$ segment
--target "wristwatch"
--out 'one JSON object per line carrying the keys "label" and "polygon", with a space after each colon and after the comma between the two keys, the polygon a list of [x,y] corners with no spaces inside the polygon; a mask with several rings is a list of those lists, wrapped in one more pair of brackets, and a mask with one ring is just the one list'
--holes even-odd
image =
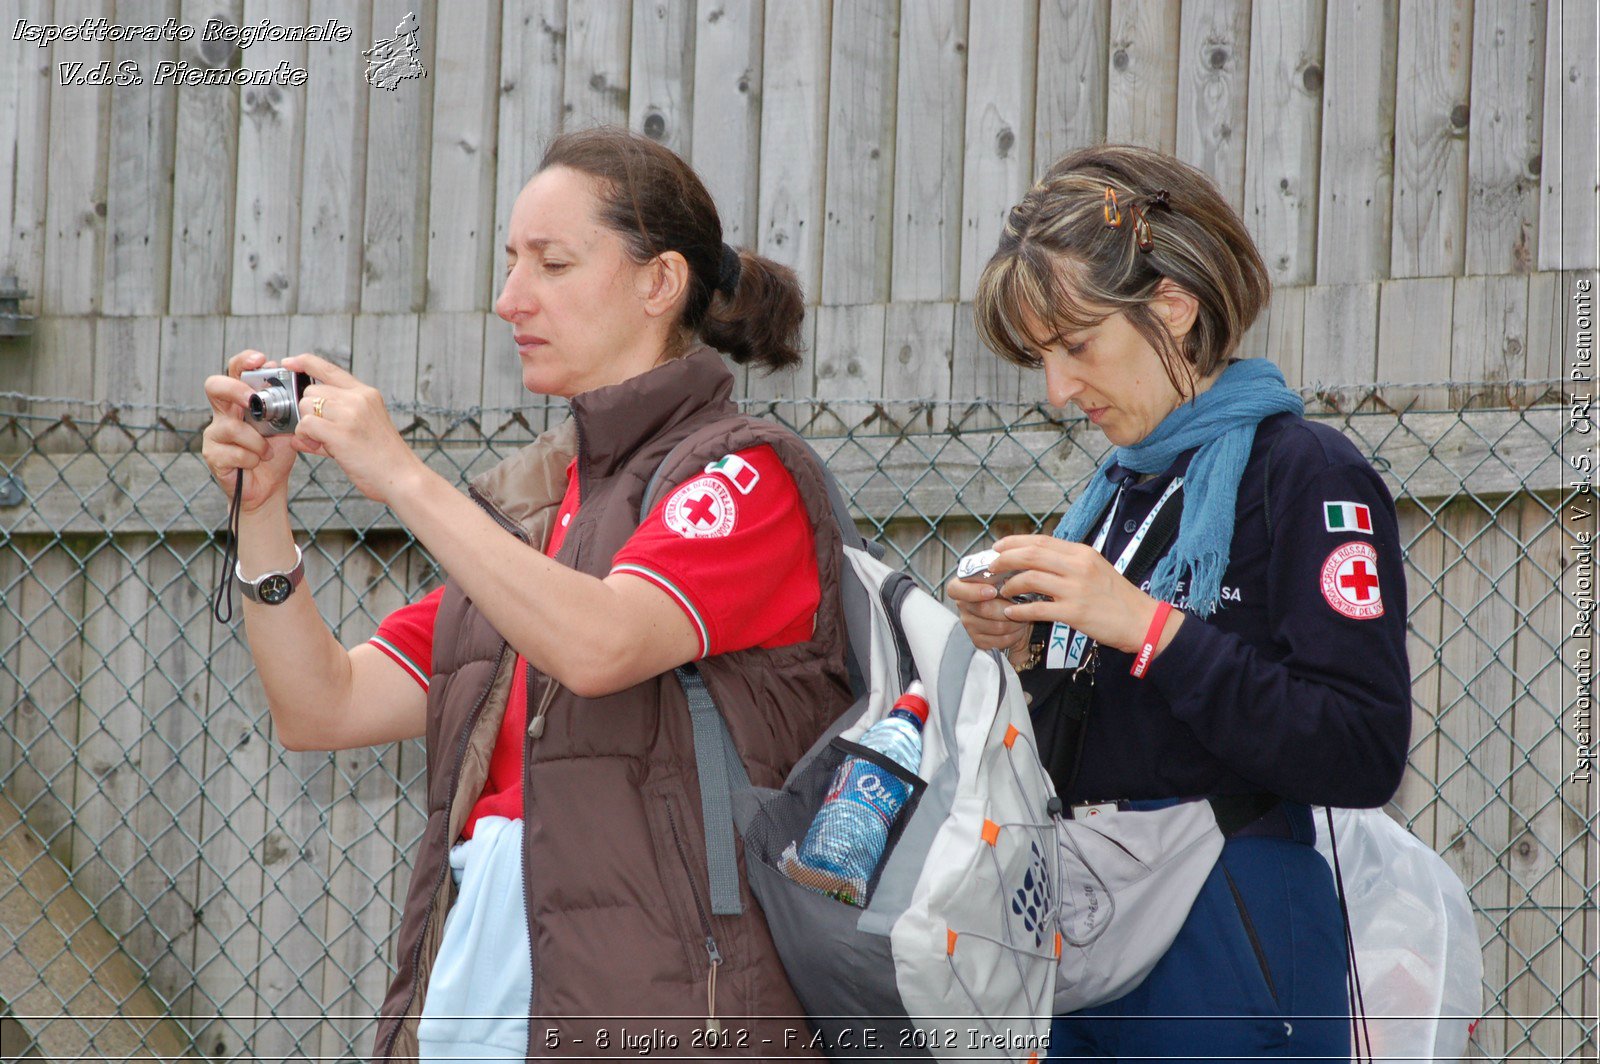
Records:
{"label": "wristwatch", "polygon": [[245,599],[265,605],[277,605],[285,601],[304,579],[304,563],[300,548],[296,545],[296,563],[290,570],[268,572],[252,580],[244,578],[240,562],[236,565],[234,574],[237,587]]}

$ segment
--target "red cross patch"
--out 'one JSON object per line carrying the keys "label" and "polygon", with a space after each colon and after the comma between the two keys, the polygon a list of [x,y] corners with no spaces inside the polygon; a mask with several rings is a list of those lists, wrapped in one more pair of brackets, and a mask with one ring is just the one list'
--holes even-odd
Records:
{"label": "red cross patch", "polygon": [[690,539],[724,537],[733,531],[736,514],[735,501],[724,480],[717,476],[701,475],[678,488],[663,505],[662,516],[665,526],[679,536]]}
{"label": "red cross patch", "polygon": [[1380,618],[1384,613],[1377,569],[1377,552],[1370,543],[1352,542],[1340,546],[1329,555],[1322,566],[1320,584],[1325,599],[1334,610],[1349,618],[1362,620]]}

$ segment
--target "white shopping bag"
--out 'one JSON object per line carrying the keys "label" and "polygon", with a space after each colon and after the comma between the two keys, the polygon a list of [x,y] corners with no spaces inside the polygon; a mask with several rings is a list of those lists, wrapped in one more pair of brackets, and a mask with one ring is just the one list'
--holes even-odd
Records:
{"label": "white shopping bag", "polygon": [[[1465,1054],[1471,1026],[1482,1013],[1482,957],[1470,901],[1463,884],[1441,857],[1379,809],[1334,809],[1332,813],[1338,860],[1346,892],[1373,1061],[1460,1060]],[[1328,838],[1326,812],[1314,809],[1318,831],[1317,848],[1332,865],[1334,857]]]}

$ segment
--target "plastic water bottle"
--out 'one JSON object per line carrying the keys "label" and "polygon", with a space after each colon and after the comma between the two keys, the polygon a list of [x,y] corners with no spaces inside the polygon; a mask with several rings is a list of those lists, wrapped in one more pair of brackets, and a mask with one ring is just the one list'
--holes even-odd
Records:
{"label": "plastic water bottle", "polygon": [[[791,843],[780,858],[779,867],[794,881],[852,905],[865,906],[867,887],[887,843],[890,828],[910,793],[910,784],[866,760],[852,755],[839,765],[823,803],[805,837],[798,845]],[[922,684],[914,680],[887,717],[871,726],[857,743],[881,754],[913,774],[919,773],[922,753],[922,731],[930,708]]]}

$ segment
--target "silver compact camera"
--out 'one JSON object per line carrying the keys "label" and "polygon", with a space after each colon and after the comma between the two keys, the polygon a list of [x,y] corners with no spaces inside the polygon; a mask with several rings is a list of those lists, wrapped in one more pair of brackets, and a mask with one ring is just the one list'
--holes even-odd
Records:
{"label": "silver compact camera", "polygon": [[315,382],[309,374],[293,372],[283,368],[274,368],[242,372],[240,379],[254,390],[248,402],[248,421],[264,436],[294,433],[300,419],[298,405],[307,387]]}
{"label": "silver compact camera", "polygon": [[[991,567],[1000,554],[994,550],[986,550],[968,555],[959,560],[956,571],[956,579],[989,583],[1003,592],[1003,585],[1012,577],[1017,575],[1017,571],[1005,572],[994,572]],[[1025,593],[1007,599],[1013,603],[1022,604],[1040,601],[1047,601],[1049,597],[1035,593]]]}

